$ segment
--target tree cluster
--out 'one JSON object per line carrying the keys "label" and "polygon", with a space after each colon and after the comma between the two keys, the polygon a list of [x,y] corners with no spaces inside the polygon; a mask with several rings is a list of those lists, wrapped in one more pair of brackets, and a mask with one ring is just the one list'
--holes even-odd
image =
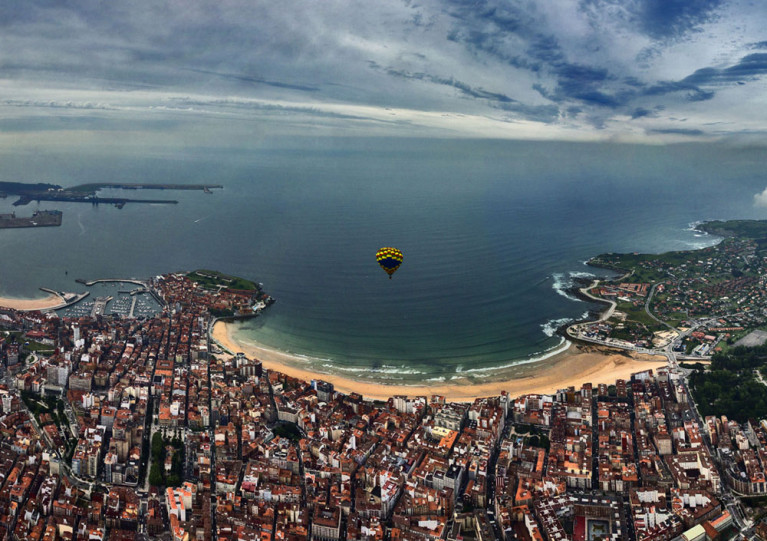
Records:
{"label": "tree cluster", "polygon": [[767,346],[750,347],[736,347],[727,352],[714,355],[709,370],[702,370],[702,364],[690,377],[690,385],[701,415],[724,415],[739,422],[745,422],[750,418],[759,419],[767,417],[767,387],[756,378],[755,370],[767,370]]}
{"label": "tree cluster", "polygon": [[[152,463],[149,474],[149,483],[154,486],[167,486],[176,487],[180,486],[184,477],[184,449],[182,441],[176,437],[171,440],[163,438],[160,432],[156,432],[153,436],[151,442],[151,449]],[[171,469],[166,475],[164,466],[167,453],[166,446],[172,446],[174,450]]]}

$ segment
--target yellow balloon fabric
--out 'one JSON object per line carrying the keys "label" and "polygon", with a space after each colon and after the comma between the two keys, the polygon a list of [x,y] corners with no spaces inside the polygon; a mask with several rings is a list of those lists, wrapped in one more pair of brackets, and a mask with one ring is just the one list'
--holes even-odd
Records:
{"label": "yellow balloon fabric", "polygon": [[376,254],[376,258],[378,263],[384,271],[388,273],[390,278],[393,274],[400,266],[403,260],[403,255],[401,251],[395,248],[389,247],[382,247]]}

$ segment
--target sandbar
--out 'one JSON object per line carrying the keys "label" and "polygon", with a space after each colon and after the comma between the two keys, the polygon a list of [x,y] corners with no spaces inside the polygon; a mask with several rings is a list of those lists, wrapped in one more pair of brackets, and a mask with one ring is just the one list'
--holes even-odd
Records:
{"label": "sandbar", "polygon": [[519,365],[501,373],[496,381],[489,381],[480,383],[464,382],[437,383],[433,385],[391,385],[357,380],[344,376],[316,372],[301,367],[302,359],[253,342],[243,343],[237,342],[234,337],[235,324],[217,321],[210,336],[226,349],[235,353],[241,352],[250,358],[259,360],[265,368],[307,381],[319,379],[332,383],[337,391],[347,393],[356,392],[371,400],[386,400],[394,395],[423,396],[440,395],[453,402],[466,402],[481,397],[497,396],[504,390],[514,397],[526,394],[550,394],[573,385],[577,390],[584,383],[601,384],[614,384],[617,379],[630,380],[631,374],[650,369],[656,370],[667,365],[666,357],[635,354],[629,355],[592,346],[570,345],[566,351],[541,361]]}
{"label": "sandbar", "polygon": [[54,294],[50,294],[49,296],[39,299],[27,299],[0,297],[0,307],[26,311],[41,310],[51,309],[60,306],[64,301],[62,298]]}

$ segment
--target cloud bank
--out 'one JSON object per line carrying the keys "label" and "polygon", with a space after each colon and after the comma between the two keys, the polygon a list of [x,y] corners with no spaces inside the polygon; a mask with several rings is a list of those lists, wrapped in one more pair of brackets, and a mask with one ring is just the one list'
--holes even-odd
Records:
{"label": "cloud bank", "polygon": [[62,3],[31,0],[0,5],[0,130],[8,133],[16,129],[59,130],[63,119],[75,130],[122,123],[137,130],[188,122],[205,123],[249,122],[284,133],[349,134],[582,139],[692,140],[763,134],[767,126],[767,10],[747,0],[563,0],[548,2],[517,0],[326,1],[290,0],[277,3],[256,3],[244,0],[166,2],[105,3],[83,0]]}
{"label": "cloud bank", "polygon": [[762,208],[767,208],[767,188],[761,192],[754,195],[754,206]]}

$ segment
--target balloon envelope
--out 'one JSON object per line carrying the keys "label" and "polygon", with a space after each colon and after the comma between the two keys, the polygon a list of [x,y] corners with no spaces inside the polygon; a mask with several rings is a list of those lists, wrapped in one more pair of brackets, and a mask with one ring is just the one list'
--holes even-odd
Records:
{"label": "balloon envelope", "polygon": [[403,260],[403,256],[401,251],[395,248],[389,247],[384,247],[379,249],[376,255],[377,262],[389,276],[391,278],[392,274],[399,268]]}

